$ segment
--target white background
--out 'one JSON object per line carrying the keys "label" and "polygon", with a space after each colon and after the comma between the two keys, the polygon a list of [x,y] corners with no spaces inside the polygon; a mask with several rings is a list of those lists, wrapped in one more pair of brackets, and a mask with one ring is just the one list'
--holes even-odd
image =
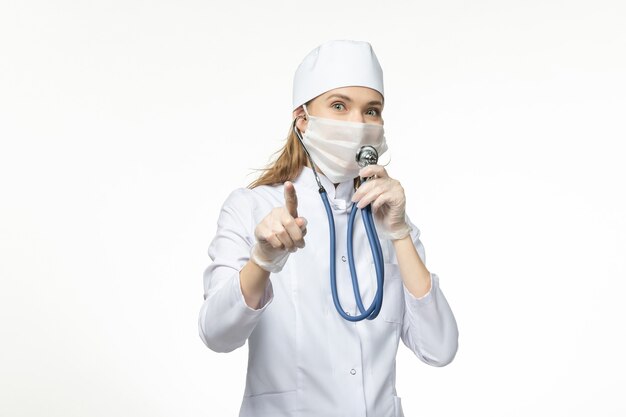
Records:
{"label": "white background", "polygon": [[365,39],[372,44],[385,71],[386,103],[384,114],[392,161],[387,170],[407,189],[409,215],[421,230],[429,269],[437,273],[460,326],[460,346],[455,362],[444,368],[429,368],[400,345],[397,386],[407,416],[625,416],[626,219],[624,150],[626,103],[626,5],[621,1],[307,1],[3,1],[0,10],[0,416],[236,416],[243,393],[247,348],[224,355],[207,350],[198,336],[197,317],[202,300],[202,272],[210,261],[206,253],[222,202],[232,189],[248,184],[286,137],[291,117],[291,82],[296,67],[310,50],[329,39]]}

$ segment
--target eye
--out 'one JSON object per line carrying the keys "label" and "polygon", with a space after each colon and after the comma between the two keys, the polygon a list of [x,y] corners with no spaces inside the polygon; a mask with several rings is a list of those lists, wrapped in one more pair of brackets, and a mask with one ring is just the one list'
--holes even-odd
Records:
{"label": "eye", "polygon": [[336,102],[331,105],[335,110],[345,110],[345,106],[344,104],[339,102]]}
{"label": "eye", "polygon": [[380,115],[380,111],[379,110],[375,108],[370,108],[366,113],[366,115],[370,116],[377,117]]}

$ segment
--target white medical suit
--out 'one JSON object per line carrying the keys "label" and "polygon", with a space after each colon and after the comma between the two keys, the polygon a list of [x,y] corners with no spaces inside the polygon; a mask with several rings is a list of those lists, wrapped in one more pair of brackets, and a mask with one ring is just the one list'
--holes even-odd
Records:
{"label": "white medical suit", "polygon": [[[395,389],[396,355],[400,339],[421,361],[434,366],[443,366],[452,361],[457,351],[458,331],[454,316],[440,288],[438,275],[431,273],[431,291],[418,300],[404,287],[391,240],[381,240],[385,262],[384,298],[381,312],[376,319],[350,323],[339,316],[332,300],[329,279],[329,235],[328,220],[312,170],[305,166],[294,182],[298,200],[298,215],[308,220],[305,247],[291,254],[282,271],[271,276],[259,309],[248,308],[241,291],[239,272],[248,261],[256,226],[274,207],[285,206],[283,186],[260,186],[253,189],[241,188],[231,193],[222,207],[215,236],[209,247],[209,255],[213,261],[204,272],[204,298],[199,317],[199,332],[204,343],[215,352],[230,352],[248,342],[249,356],[247,380],[239,417],[403,417],[401,403]],[[337,237],[336,265],[339,297],[344,310],[351,315],[358,313],[352,288],[346,250],[347,221],[354,191],[352,180],[334,186],[325,176],[320,175],[333,211]],[[354,253],[361,294],[366,308],[370,305],[376,290],[376,276],[369,244],[359,212],[355,221]],[[411,237],[422,260],[426,258],[419,230],[412,224]]]}

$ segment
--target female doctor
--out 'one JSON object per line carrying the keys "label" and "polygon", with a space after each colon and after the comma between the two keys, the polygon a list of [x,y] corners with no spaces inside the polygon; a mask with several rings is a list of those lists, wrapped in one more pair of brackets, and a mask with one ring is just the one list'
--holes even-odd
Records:
{"label": "female doctor", "polygon": [[[422,361],[433,366],[445,366],[453,360],[457,350],[458,332],[455,318],[439,286],[438,277],[424,266],[425,255],[419,231],[405,213],[405,192],[399,181],[390,177],[384,167],[375,164],[360,168],[354,156],[363,144],[374,146],[380,155],[387,149],[382,118],[384,98],[382,70],[369,42],[327,41],[308,54],[295,72],[293,91],[293,123],[287,142],[278,157],[250,187],[234,190],[226,200],[219,215],[217,232],[208,249],[212,262],[204,273],[204,298],[199,317],[199,333],[204,343],[215,352],[229,352],[249,342],[249,356],[245,391],[240,412],[240,417],[366,417],[403,417],[400,398],[395,389],[395,358],[400,339]],[[352,321],[345,319],[362,313],[355,299],[346,249],[348,218],[354,204],[359,208],[371,206],[384,260],[383,304],[375,320]],[[367,308],[377,291],[377,274],[361,215],[354,220],[353,238],[354,267],[358,278],[358,290]],[[333,301],[329,276],[331,272],[329,215],[320,193],[320,184],[326,191],[335,229],[335,265],[337,304]]]}

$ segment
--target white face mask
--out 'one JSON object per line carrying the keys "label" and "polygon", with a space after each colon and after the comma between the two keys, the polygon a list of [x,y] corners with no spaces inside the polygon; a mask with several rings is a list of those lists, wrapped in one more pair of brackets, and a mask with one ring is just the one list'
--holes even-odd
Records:
{"label": "white face mask", "polygon": [[315,164],[332,183],[340,183],[357,177],[360,169],[356,159],[357,153],[363,145],[372,145],[377,151],[379,156],[388,149],[385,138],[383,125],[366,123],[350,122],[332,119],[314,117],[309,115],[304,104],[304,110],[307,115],[308,121],[307,129],[303,135],[302,139]]}

